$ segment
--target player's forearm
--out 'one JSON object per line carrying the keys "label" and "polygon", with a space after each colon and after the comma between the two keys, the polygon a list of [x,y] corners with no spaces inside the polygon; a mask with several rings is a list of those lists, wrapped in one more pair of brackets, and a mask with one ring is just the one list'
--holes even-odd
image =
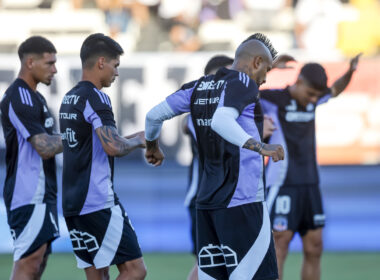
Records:
{"label": "player's forearm", "polygon": [[334,97],[338,96],[341,92],[343,92],[348,85],[351,80],[353,72],[350,68],[344,75],[334,82],[334,83],[331,88],[332,96]]}
{"label": "player's forearm", "polygon": [[154,107],[147,113],[145,123],[145,136],[146,140],[151,141],[152,141],[158,138],[161,131],[162,125],[164,121],[170,119],[175,116],[175,114],[166,101],[164,101]]}
{"label": "player's forearm", "polygon": [[57,154],[62,152],[63,150],[62,139],[60,135],[49,135],[45,133],[40,134],[32,136],[30,140],[30,141],[33,147],[41,157],[41,158],[45,160],[53,157]]}
{"label": "player's forearm", "polygon": [[262,150],[265,144],[255,140],[256,139],[251,138],[246,141],[246,142],[243,146],[243,148],[251,150],[256,152],[261,153]]}
{"label": "player's forearm", "polygon": [[224,139],[229,142],[240,147],[244,147],[243,146],[251,136],[247,133],[244,130],[237,122],[236,120],[239,115],[238,111],[234,108],[230,107],[219,107],[215,112],[212,119],[211,124],[211,128]]}
{"label": "player's forearm", "polygon": [[126,155],[137,148],[143,147],[144,143],[137,136],[129,139],[124,138],[120,136],[114,127],[108,126],[103,126],[96,129],[96,132],[102,144],[102,146],[106,153],[110,156],[121,157]]}

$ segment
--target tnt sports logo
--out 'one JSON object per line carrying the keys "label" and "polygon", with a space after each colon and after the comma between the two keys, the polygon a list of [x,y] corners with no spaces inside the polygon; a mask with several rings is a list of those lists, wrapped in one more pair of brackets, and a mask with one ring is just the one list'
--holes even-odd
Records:
{"label": "tnt sports logo", "polygon": [[78,142],[76,138],[76,132],[70,128],[66,128],[66,130],[61,134],[62,140],[67,140],[68,144],[69,147],[72,148],[78,145]]}
{"label": "tnt sports logo", "polygon": [[277,216],[274,218],[273,225],[273,229],[280,232],[288,229],[288,221],[286,217],[282,216]]}
{"label": "tnt sports logo", "polygon": [[75,251],[80,250],[86,250],[89,252],[91,252],[99,249],[99,246],[95,236],[92,235],[86,232],[81,232],[75,229],[74,229],[69,232],[71,241],[72,241],[73,250]]}
{"label": "tnt sports logo", "polygon": [[199,268],[203,268],[221,266],[232,267],[238,265],[237,258],[237,254],[232,249],[227,246],[221,245],[221,246],[209,244],[208,246],[202,247],[198,255]]}

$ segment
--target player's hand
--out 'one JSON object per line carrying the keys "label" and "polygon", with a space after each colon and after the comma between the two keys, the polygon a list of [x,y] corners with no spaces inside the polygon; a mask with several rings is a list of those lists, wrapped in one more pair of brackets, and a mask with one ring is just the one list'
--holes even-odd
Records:
{"label": "player's hand", "polygon": [[285,159],[284,158],[284,150],[282,146],[278,144],[264,144],[260,154],[264,156],[266,156],[271,157],[274,162]]}
{"label": "player's hand", "polygon": [[147,141],[146,139],[147,148],[145,153],[145,157],[148,163],[154,165],[154,166],[158,166],[161,165],[164,159],[164,155],[161,149],[159,148],[157,140],[151,141]]}
{"label": "player's hand", "polygon": [[274,61],[272,67],[272,69],[276,68],[281,69],[290,69],[294,68],[293,66],[286,64],[289,62],[295,62],[297,61],[293,57],[289,55],[283,54],[284,55],[279,55]]}
{"label": "player's hand", "polygon": [[358,65],[359,59],[363,54],[362,52],[360,53],[350,60],[350,71],[352,72],[356,71]]}
{"label": "player's hand", "polygon": [[263,137],[264,139],[271,136],[276,129],[277,129],[273,120],[270,116],[266,115],[264,115],[263,128]]}
{"label": "player's hand", "polygon": [[144,148],[146,148],[145,133],[144,131],[140,131],[132,135],[126,136],[129,137],[134,138],[140,143],[139,147]]}

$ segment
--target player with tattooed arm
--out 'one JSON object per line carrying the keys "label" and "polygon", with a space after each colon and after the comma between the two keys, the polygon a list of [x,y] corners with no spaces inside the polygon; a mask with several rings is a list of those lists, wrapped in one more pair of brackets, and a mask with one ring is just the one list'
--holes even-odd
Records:
{"label": "player with tattooed arm", "polygon": [[57,212],[57,187],[55,155],[62,152],[62,145],[61,136],[53,133],[54,121],[44,97],[37,89],[38,84],[50,85],[53,77],[57,73],[56,66],[56,49],[50,41],[40,36],[33,36],[24,41],[17,50],[21,63],[21,69],[17,78],[6,91],[1,102],[1,118],[6,145],[6,176],[4,186],[4,198],[7,210],[8,222],[14,242],[14,264],[11,279],[40,279],[46,265],[48,256],[51,251],[51,242],[59,236]]}
{"label": "player with tattooed arm", "polygon": [[116,265],[120,273],[117,279],[144,279],[147,273],[135,232],[128,217],[114,192],[113,176],[114,168],[114,157],[121,157],[126,155],[134,149],[145,147],[144,131],[124,138],[118,134],[111,103],[109,96],[101,90],[105,87],[109,87],[118,75],[118,68],[123,50],[117,42],[105,35],[97,33],[86,38],[81,48],[80,55],[82,63],[82,80],[64,96],[60,110],[60,125],[63,142],[63,209],[78,267],[84,269],[87,279],[109,279],[108,271],[110,265]]}

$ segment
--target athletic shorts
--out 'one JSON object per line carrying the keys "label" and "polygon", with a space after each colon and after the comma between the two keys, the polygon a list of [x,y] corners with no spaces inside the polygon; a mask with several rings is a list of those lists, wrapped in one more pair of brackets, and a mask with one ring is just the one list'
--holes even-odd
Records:
{"label": "athletic shorts", "polygon": [[107,267],[114,264],[119,264],[142,257],[141,250],[137,240],[137,237],[128,217],[121,205],[117,205],[110,208],[83,215],[66,217],[66,222],[72,243],[73,248],[77,261],[78,268],[85,268],[95,266],[97,269]]}
{"label": "athletic shorts", "polygon": [[270,212],[271,212],[271,218],[273,230],[279,232],[287,230],[298,232],[302,236],[306,235],[306,231],[324,227],[325,223],[325,218],[320,191],[318,185],[291,186],[284,186],[279,189],[277,195],[275,196],[271,193],[272,189],[269,189],[268,197],[274,197]]}
{"label": "athletic shorts", "polygon": [[200,280],[205,279],[255,280],[274,279],[278,278],[277,264],[268,210],[265,202],[257,202],[229,208],[210,210],[203,210],[197,209],[197,242],[198,264],[198,276]]}
{"label": "athletic shorts", "polygon": [[13,259],[15,262],[32,254],[43,245],[47,243],[48,246],[45,254],[49,254],[51,251],[51,242],[59,237],[59,233],[57,211],[57,206],[54,204],[35,204],[33,205],[28,205],[22,206],[14,210],[8,211],[8,222],[14,242],[14,252]]}
{"label": "athletic shorts", "polygon": [[192,252],[195,256],[196,254],[196,211],[195,207],[191,207],[191,205],[188,209],[190,217],[190,230],[192,246]]}

